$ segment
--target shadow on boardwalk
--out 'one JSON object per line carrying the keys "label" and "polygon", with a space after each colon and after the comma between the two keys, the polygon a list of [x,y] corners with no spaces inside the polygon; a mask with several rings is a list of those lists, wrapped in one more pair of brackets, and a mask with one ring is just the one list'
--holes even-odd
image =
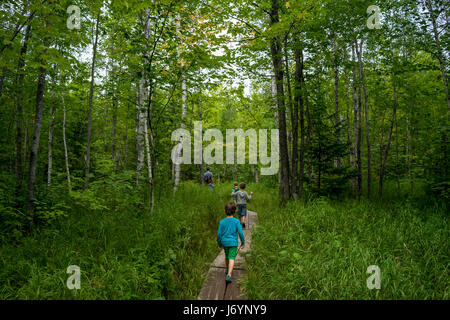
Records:
{"label": "shadow on boardwalk", "polygon": [[248,210],[247,217],[247,228],[243,230],[245,238],[245,245],[244,249],[238,251],[232,276],[234,281],[230,284],[226,284],[225,279],[225,257],[223,249],[211,264],[205,281],[197,300],[240,300],[247,299],[241,289],[241,280],[247,276],[247,271],[244,262],[243,252],[248,252],[251,247],[251,234],[258,222],[258,217],[257,213]]}

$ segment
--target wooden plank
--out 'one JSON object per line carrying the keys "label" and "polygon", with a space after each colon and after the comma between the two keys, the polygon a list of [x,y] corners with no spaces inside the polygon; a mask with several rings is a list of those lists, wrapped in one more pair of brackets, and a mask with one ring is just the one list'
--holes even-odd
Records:
{"label": "wooden plank", "polygon": [[225,294],[223,300],[243,300],[246,298],[244,294],[241,289],[241,279],[246,278],[247,276],[247,271],[245,270],[234,270],[232,275],[233,281],[226,286],[226,289]]}
{"label": "wooden plank", "polygon": [[205,281],[197,300],[223,300],[225,293],[226,286],[225,277],[225,270],[222,268],[215,268],[213,267],[209,269],[207,278]]}

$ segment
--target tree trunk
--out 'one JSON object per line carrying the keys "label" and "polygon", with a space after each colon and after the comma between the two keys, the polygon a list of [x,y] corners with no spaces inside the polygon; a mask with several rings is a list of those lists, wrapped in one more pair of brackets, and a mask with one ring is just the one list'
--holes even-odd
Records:
{"label": "tree trunk", "polygon": [[[358,121],[357,98],[357,88],[355,58],[355,41],[352,46],[352,50],[353,78],[353,99],[354,127],[354,137],[355,141],[354,148],[354,161],[356,157],[356,161],[352,164],[354,168],[358,169],[358,174],[359,176],[358,161],[358,147],[359,143],[358,138],[359,140],[358,131]],[[354,192],[357,192],[359,197],[359,177],[353,178],[353,186]]]}
{"label": "tree trunk", "polygon": [[[184,74],[182,74],[182,97],[181,120],[181,128],[185,128],[184,120],[186,116],[186,106],[187,94],[186,83]],[[174,192],[178,189],[180,181],[181,169],[181,164],[177,163],[176,162],[174,169],[174,175],[175,173],[174,182]],[[181,25],[181,18],[182,17],[178,16],[177,21],[177,33],[181,35],[180,27]],[[181,67],[183,70],[184,66],[184,61],[182,58],[181,63]],[[177,49],[177,53],[178,59],[180,56],[180,51],[178,47]],[[179,150],[178,153],[178,158],[182,157],[181,156],[181,150]]]}
{"label": "tree trunk", "polygon": [[117,117],[118,101],[116,96],[114,92],[113,94],[112,101],[112,114],[113,112],[112,119],[112,132],[111,130],[112,140],[111,153],[112,159],[115,163],[114,170],[116,173],[118,165],[116,154],[116,135]]}
{"label": "tree trunk", "polygon": [[294,107],[292,104],[292,96],[290,76],[289,68],[287,34],[284,39],[285,61],[285,69],[287,82],[288,92],[288,100],[290,113],[291,117],[292,135],[292,145],[290,161],[291,165],[291,178],[290,197],[297,197],[298,193],[297,185],[298,167],[298,128],[299,106],[297,102],[294,103]]}
{"label": "tree trunk", "polygon": [[[305,95],[304,96],[304,100],[306,108],[307,128],[307,132],[305,146],[305,154],[309,149],[312,142],[312,138],[313,132],[312,122],[310,110],[310,107],[306,90],[303,90]],[[307,168],[308,182],[309,190],[311,190],[312,182],[312,165],[311,158],[309,157],[307,162],[306,163]]]}
{"label": "tree trunk", "polygon": [[364,70],[362,60],[362,49],[363,41],[360,42],[360,48],[358,56],[360,73],[361,81],[363,87],[364,97],[365,120],[366,132],[367,156],[367,192],[368,198],[370,198],[371,192],[371,156],[370,133],[369,115],[368,106],[368,99],[366,87]]}
{"label": "tree trunk", "polygon": [[150,212],[153,212],[154,206],[154,198],[153,177],[153,172],[152,159],[150,149],[150,145],[149,141],[148,130],[147,121],[146,121],[144,126],[145,144],[147,159],[148,178],[149,190],[149,204]]}
{"label": "tree trunk", "polygon": [[[142,172],[145,166],[145,153],[144,151],[146,138],[145,131],[146,133],[147,110],[148,93],[147,80],[147,74],[146,70],[148,62],[148,56],[147,47],[144,50],[144,66],[142,70],[141,78],[138,85],[137,100],[137,137],[136,135],[137,143],[137,183],[138,185],[141,178]],[[150,13],[149,8],[145,8],[145,15],[143,23],[144,25],[144,38],[148,41],[150,34]]]}
{"label": "tree trunk", "polygon": [[[345,79],[346,99],[346,125],[347,139],[347,143],[351,146],[352,144],[351,133],[351,129],[350,118],[351,110],[350,91],[349,93],[350,88],[349,79],[347,71],[347,68],[344,68]],[[353,147],[350,147],[349,154],[349,165],[352,166],[353,162]],[[348,62],[347,49],[345,49],[345,56],[346,62]]]}
{"label": "tree trunk", "polygon": [[[115,88],[113,88],[112,91],[112,98],[111,96],[112,104],[112,118],[111,137],[112,141],[111,148],[111,156],[113,161],[115,161],[116,153],[116,133],[117,117],[118,101]],[[110,80],[113,84],[113,86],[117,86],[117,84],[115,84],[115,76],[116,72],[115,70],[115,66],[112,67],[111,76],[111,80]]]}
{"label": "tree trunk", "polygon": [[[273,66],[275,75],[277,92],[278,119],[279,121],[279,143],[281,166],[281,183],[279,187],[279,193],[282,203],[290,197],[290,180],[289,163],[286,125],[284,95],[284,87],[283,83],[284,79],[282,61],[282,48],[279,36],[275,36],[270,41],[270,48]],[[279,5],[278,0],[272,0],[272,5],[270,11],[270,26],[272,26],[279,22]]]}
{"label": "tree trunk", "polygon": [[[203,178],[204,174],[203,157],[201,154],[200,157],[201,161],[199,165],[200,173],[200,181],[202,185],[204,184],[204,180]],[[199,107],[200,108],[199,115],[199,120],[202,121],[203,119],[203,117],[202,106],[200,102]]]}
{"label": "tree trunk", "polygon": [[[299,186],[297,190],[297,194],[300,199],[303,193],[304,162],[305,142],[305,128],[304,105],[304,100],[303,96],[304,92],[303,59],[303,49],[298,47],[295,51],[295,61],[296,65],[295,76],[295,93],[294,115],[298,116],[298,112],[300,112],[300,146],[299,159],[300,167],[298,175],[298,180]],[[293,124],[296,128],[293,128],[294,136],[294,142],[293,146],[295,149],[297,155],[298,139],[298,117]],[[296,180],[296,175],[292,177]]]}
{"label": "tree trunk", "polygon": [[98,36],[99,31],[100,11],[99,11],[96,22],[95,41],[94,39],[93,53],[91,71],[91,78],[90,91],[89,100],[88,123],[88,134],[87,143],[86,160],[85,179],[84,190],[88,189],[89,184],[90,162],[91,141],[92,131],[92,108],[94,91],[95,65],[96,56],[97,52]]}
{"label": "tree trunk", "polygon": [[[42,124],[43,102],[46,72],[45,61],[41,60],[41,66],[39,70],[38,84],[36,98],[36,112],[35,116],[33,137],[31,147],[30,154],[29,177],[28,181],[27,204],[27,210],[32,217],[31,231],[36,218],[34,214],[34,196],[36,177],[36,172],[41,128]],[[47,46],[45,46],[44,55],[47,50]]]}
{"label": "tree trunk", "polygon": [[49,130],[48,141],[48,163],[47,182],[48,186],[51,186],[52,175],[53,155],[52,151],[53,145],[54,128],[55,108],[55,99],[54,101],[55,92],[54,90],[55,82],[53,82],[53,87],[51,93],[50,114]]}
{"label": "tree trunk", "polygon": [[393,72],[392,76],[393,88],[393,96],[394,102],[392,114],[390,127],[389,131],[387,144],[384,153],[383,159],[381,164],[379,180],[379,197],[382,197],[383,187],[383,182],[388,156],[391,144],[392,137],[394,124],[396,116],[397,106],[398,103],[397,98],[396,75],[396,64],[394,51],[392,45],[392,40],[390,46],[391,55],[393,60]]}
{"label": "tree trunk", "polygon": [[145,103],[145,100],[143,101],[145,87],[144,85],[145,79],[141,78],[137,86],[136,101],[136,107],[137,111],[136,118],[136,150],[137,154],[136,175],[136,184],[139,185],[142,177],[142,171],[144,168],[144,157],[145,159],[144,150],[144,137],[145,111],[144,107]]}
{"label": "tree trunk", "polygon": [[23,143],[23,132],[22,134],[24,117],[23,110],[23,97],[24,95],[22,91],[23,89],[24,75],[25,56],[27,51],[28,45],[28,41],[30,37],[32,27],[28,26],[26,31],[23,45],[20,52],[18,66],[17,90],[18,90],[16,107],[17,117],[16,145],[16,171],[17,181],[16,190],[18,191],[21,189],[23,181],[23,175],[24,171],[22,154],[23,150],[22,141]]}
{"label": "tree trunk", "polygon": [[[339,125],[340,120],[339,113],[339,66],[337,54],[337,44],[335,39],[333,42],[333,49],[334,71],[334,111],[335,129],[335,133],[338,138],[340,136]],[[342,164],[342,160],[343,159],[340,158],[336,159],[336,166],[341,168]]]}
{"label": "tree trunk", "polygon": [[128,121],[130,105],[131,104],[127,103],[127,112],[125,128],[124,141],[124,148],[123,163],[123,167],[125,171],[127,169],[128,151]]}
{"label": "tree trunk", "polygon": [[[278,113],[277,96],[277,84],[276,77],[274,73],[272,73],[271,78],[271,91],[273,107],[274,111],[274,115],[275,123],[276,127],[279,127]],[[282,181],[281,176],[281,170],[279,170],[278,173],[278,183],[280,186]],[[281,162],[279,164],[281,167]]]}
{"label": "tree trunk", "polygon": [[433,12],[434,8],[433,8],[431,0],[426,0],[426,5],[429,13],[430,19],[432,23],[434,39],[436,45],[437,51],[437,57],[439,61],[440,65],[440,68],[442,76],[447,100],[448,108],[450,111],[450,99],[449,95],[447,78],[446,67],[446,59],[444,55],[443,54],[440,42],[437,26],[436,18]]}
{"label": "tree trunk", "polygon": [[[361,84],[359,80],[358,87],[358,119],[357,132],[358,136],[357,151],[357,157],[358,179],[358,198],[359,200],[362,194],[362,165],[361,152],[362,130],[362,99]],[[357,56],[358,58],[360,54],[358,48],[358,43],[356,40],[355,44],[355,48]],[[360,68],[358,68],[358,78],[361,79]]]}
{"label": "tree trunk", "polygon": [[63,89],[64,85],[63,81],[62,80],[61,71],[59,76],[60,78],[61,95],[63,110],[63,125],[62,127],[63,139],[64,148],[65,162],[66,173],[68,185],[69,194],[71,191],[71,181],[69,164],[68,151],[66,136],[66,108]]}

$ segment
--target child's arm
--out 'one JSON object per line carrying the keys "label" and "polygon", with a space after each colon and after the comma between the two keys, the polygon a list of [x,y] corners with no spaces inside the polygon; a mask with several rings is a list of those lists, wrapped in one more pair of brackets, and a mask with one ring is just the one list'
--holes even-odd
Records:
{"label": "child's arm", "polygon": [[220,223],[218,228],[217,235],[217,243],[219,248],[223,247],[222,246],[221,239],[221,225]]}
{"label": "child's arm", "polygon": [[252,196],[250,193],[249,195],[246,191],[246,196],[247,200],[251,200]]}
{"label": "child's arm", "polygon": [[239,237],[241,241],[241,247],[244,247],[245,243],[245,238],[242,228],[240,221],[237,225],[238,225],[238,231]]}

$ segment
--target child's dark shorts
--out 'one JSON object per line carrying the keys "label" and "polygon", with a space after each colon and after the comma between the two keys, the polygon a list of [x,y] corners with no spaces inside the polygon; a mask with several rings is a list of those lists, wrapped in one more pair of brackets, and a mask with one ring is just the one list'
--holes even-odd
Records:
{"label": "child's dark shorts", "polygon": [[246,204],[237,204],[238,214],[239,217],[246,216],[247,214]]}

